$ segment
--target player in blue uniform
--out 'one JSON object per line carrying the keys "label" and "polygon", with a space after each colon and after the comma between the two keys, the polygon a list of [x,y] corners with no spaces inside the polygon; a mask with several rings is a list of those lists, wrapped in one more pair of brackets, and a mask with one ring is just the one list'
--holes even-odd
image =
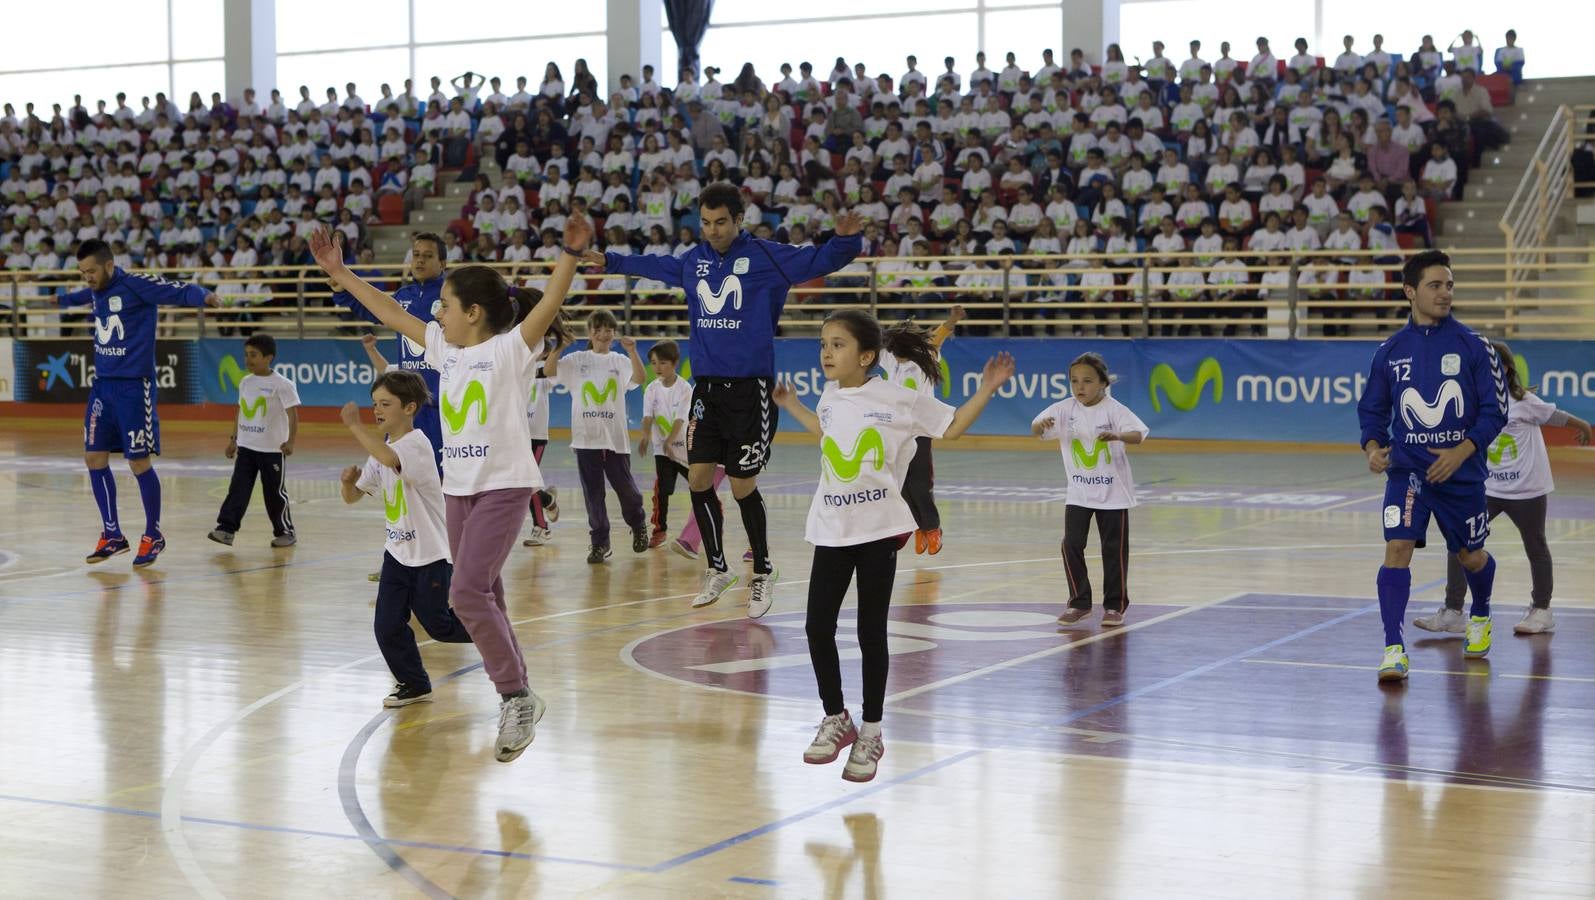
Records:
{"label": "player in blue uniform", "polygon": [[770,559],[765,506],[757,487],[757,475],[767,463],[779,414],[770,396],[774,385],[774,337],[781,312],[792,285],[828,275],[849,264],[861,249],[862,218],[851,211],[837,218],[834,237],[820,248],[800,248],[755,238],[742,230],[743,200],[735,186],[721,182],[705,186],[699,201],[701,244],[679,257],[585,253],[584,262],[613,273],[655,280],[684,290],[690,320],[689,343],[694,383],[687,433],[690,492],[709,567],[694,607],[712,603],[738,580],[728,569],[724,555],[723,514],[713,489],[716,467],[723,466],[730,478],[753,553],[754,576],[750,584],[749,616],[760,617],[769,609],[777,576]]}
{"label": "player in blue uniform", "polygon": [[[414,280],[405,283],[391,295],[409,313],[425,323],[433,321],[440,302],[441,290],[445,279],[446,249],[442,238],[433,233],[425,232],[414,235],[411,251],[410,271]],[[441,472],[443,445],[441,423],[436,399],[439,395],[439,374],[423,362],[424,348],[399,335],[397,369],[418,373],[426,383],[431,400],[420,407],[413,424],[431,441]],[[377,324],[375,317],[354,299],[353,295],[340,289],[334,295],[334,302],[352,309],[359,318]]]}
{"label": "player in blue uniform", "polygon": [[1409,323],[1377,348],[1358,408],[1362,444],[1371,471],[1388,476],[1382,518],[1387,550],[1376,582],[1386,639],[1379,681],[1404,681],[1410,668],[1401,631],[1411,588],[1410,562],[1414,548],[1424,546],[1429,518],[1433,516],[1450,552],[1462,563],[1472,598],[1464,655],[1476,658],[1487,655],[1491,643],[1490,600],[1496,563],[1483,547],[1490,530],[1484,485],[1488,475],[1484,452],[1507,422],[1507,386],[1501,363],[1490,342],[1451,317],[1453,282],[1448,255],[1428,250],[1409,259],[1403,269],[1403,290],[1412,307]]}
{"label": "player in blue uniform", "polygon": [[87,288],[59,295],[61,309],[92,304],[94,316],[94,375],[84,420],[84,448],[91,488],[102,518],[102,532],[94,550],[85,559],[90,564],[98,563],[131,549],[118,520],[114,478],[108,465],[111,451],[121,451],[137,481],[146,514],[146,524],[133,565],[140,568],[153,564],[166,545],[159,526],[162,489],[149,457],[161,453],[156,391],[155,350],[158,306],[219,307],[217,297],[200,286],[125,272],[114,265],[112,250],[103,240],[93,239],[82,242],[76,257]]}

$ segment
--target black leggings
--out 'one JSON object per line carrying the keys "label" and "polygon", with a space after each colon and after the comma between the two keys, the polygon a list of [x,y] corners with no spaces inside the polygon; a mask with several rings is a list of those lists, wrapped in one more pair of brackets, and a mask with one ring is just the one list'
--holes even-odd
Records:
{"label": "black leggings", "polygon": [[880,722],[889,667],[886,624],[895,574],[896,556],[902,544],[901,537],[892,537],[844,548],[816,546],[810,580],[806,626],[809,650],[825,715],[837,715],[845,710],[840,662],[836,639],[839,613],[856,569],[858,577],[857,635],[863,663],[863,722]]}
{"label": "black leggings", "polygon": [[1098,509],[1070,504],[1065,509],[1065,530],[1061,548],[1070,592],[1069,606],[1088,610],[1093,606],[1092,588],[1087,572],[1084,554],[1092,518],[1096,519],[1099,531],[1104,578],[1104,607],[1122,613],[1128,605],[1127,583],[1128,509]]}
{"label": "black leggings", "polygon": [[921,436],[916,438],[916,453],[908,467],[902,490],[918,528],[924,531],[940,530],[941,525],[934,495],[934,466],[932,458],[932,441],[930,437]]}
{"label": "black leggings", "polygon": [[[1545,530],[1548,500],[1548,495],[1527,499],[1507,499],[1487,497],[1488,518],[1492,521],[1504,512],[1519,531],[1530,566],[1532,605],[1537,608],[1548,608],[1553,591],[1553,567]],[[1445,604],[1450,609],[1461,610],[1468,590],[1463,567],[1454,554],[1448,557],[1447,582]]]}

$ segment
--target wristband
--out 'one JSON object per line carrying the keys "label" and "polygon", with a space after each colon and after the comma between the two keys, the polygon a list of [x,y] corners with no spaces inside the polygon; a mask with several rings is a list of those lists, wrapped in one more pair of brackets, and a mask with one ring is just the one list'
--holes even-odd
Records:
{"label": "wristband", "polygon": [[582,256],[585,250],[576,250],[562,243],[559,248],[566,254],[578,257]]}

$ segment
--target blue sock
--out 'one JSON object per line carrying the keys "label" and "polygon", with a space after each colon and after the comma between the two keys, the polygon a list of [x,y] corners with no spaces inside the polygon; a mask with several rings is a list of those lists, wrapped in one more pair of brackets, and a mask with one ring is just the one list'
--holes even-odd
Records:
{"label": "blue sock", "polygon": [[1404,645],[1403,634],[1404,617],[1411,591],[1411,573],[1409,568],[1381,567],[1377,577],[1377,589],[1385,635],[1385,645]]}
{"label": "blue sock", "polygon": [[120,537],[121,533],[118,520],[115,483],[111,469],[107,467],[95,469],[91,467],[88,471],[92,492],[102,518],[102,534],[107,537]]}
{"label": "blue sock", "polygon": [[1490,603],[1496,566],[1493,556],[1486,554],[1486,564],[1476,572],[1463,569],[1469,587],[1472,599],[1470,613],[1474,617],[1488,617],[1490,613]]}
{"label": "blue sock", "polygon": [[161,509],[161,488],[158,476],[152,467],[144,472],[136,475],[138,485],[146,514],[146,534],[155,536],[160,534],[159,525]]}

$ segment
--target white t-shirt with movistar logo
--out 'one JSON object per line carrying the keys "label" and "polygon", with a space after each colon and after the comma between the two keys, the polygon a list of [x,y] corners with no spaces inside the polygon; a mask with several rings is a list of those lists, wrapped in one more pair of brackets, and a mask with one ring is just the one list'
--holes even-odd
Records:
{"label": "white t-shirt with movistar logo", "polygon": [[518,330],[512,330],[467,348],[445,342],[441,326],[432,321],[426,325],[425,362],[439,371],[439,407],[443,437],[443,493],[454,496],[469,496],[492,490],[544,486],[544,481],[529,449],[530,437],[526,409],[530,388],[542,350],[529,348]]}
{"label": "white t-shirt with movistar logo", "polygon": [[1101,442],[1097,436],[1108,431],[1116,433],[1137,432],[1148,435],[1150,430],[1130,409],[1110,396],[1106,396],[1096,404],[1088,407],[1072,397],[1054,403],[1032,420],[1034,425],[1050,418],[1054,422],[1040,437],[1059,440],[1068,479],[1065,503],[1096,509],[1128,509],[1137,505],[1132,475],[1124,443],[1120,441]]}
{"label": "white t-shirt with movistar logo", "polygon": [[627,354],[613,350],[603,353],[585,350],[568,354],[560,359],[556,381],[570,392],[572,410],[571,417],[571,449],[607,450],[619,453],[630,453],[625,393],[636,386],[632,379],[632,362]]}
{"label": "white t-shirt with movistar logo", "polygon": [[1545,443],[1540,428],[1558,418],[1556,406],[1531,393],[1526,393],[1522,399],[1509,399],[1507,424],[1487,450],[1486,457],[1488,476],[1486,483],[1486,496],[1502,499],[1531,499],[1551,493],[1555,488]]}
{"label": "white t-shirt with movistar logo", "polygon": [[239,408],[236,424],[237,446],[259,452],[280,454],[282,445],[289,439],[289,426],[287,410],[301,405],[295,383],[274,371],[268,376],[247,375],[239,382]]}
{"label": "white t-shirt with movistar logo", "polygon": [[887,380],[926,396],[934,396],[937,386],[918,364],[900,359],[884,349],[880,351],[879,364]]}
{"label": "white t-shirt with movistar logo", "polygon": [[853,546],[912,532],[917,525],[900,489],[917,448],[914,440],[920,436],[941,437],[954,419],[954,408],[931,397],[873,376],[858,388],[843,388],[833,381],[826,384],[816,409],[821,425],[821,477],[807,517],[805,539],[816,546]]}
{"label": "white t-shirt with movistar logo", "polygon": [[661,380],[655,379],[645,388],[643,403],[643,426],[646,430],[651,454],[655,456],[664,456],[682,465],[688,465],[685,424],[674,441],[666,442],[676,421],[686,422],[690,408],[693,386],[685,379],[678,376],[673,385],[666,387]]}
{"label": "white t-shirt with movistar logo", "polygon": [[389,445],[400,461],[397,471],[382,464],[373,457],[368,457],[356,486],[358,490],[382,500],[385,514],[385,549],[400,565],[419,567],[441,560],[451,560],[447,537],[442,483],[435,464],[435,455],[430,441],[420,429],[413,430]]}
{"label": "white t-shirt with movistar logo", "polygon": [[549,440],[550,412],[549,394],[554,386],[553,380],[540,375],[533,380],[527,408],[527,417],[531,440]]}

